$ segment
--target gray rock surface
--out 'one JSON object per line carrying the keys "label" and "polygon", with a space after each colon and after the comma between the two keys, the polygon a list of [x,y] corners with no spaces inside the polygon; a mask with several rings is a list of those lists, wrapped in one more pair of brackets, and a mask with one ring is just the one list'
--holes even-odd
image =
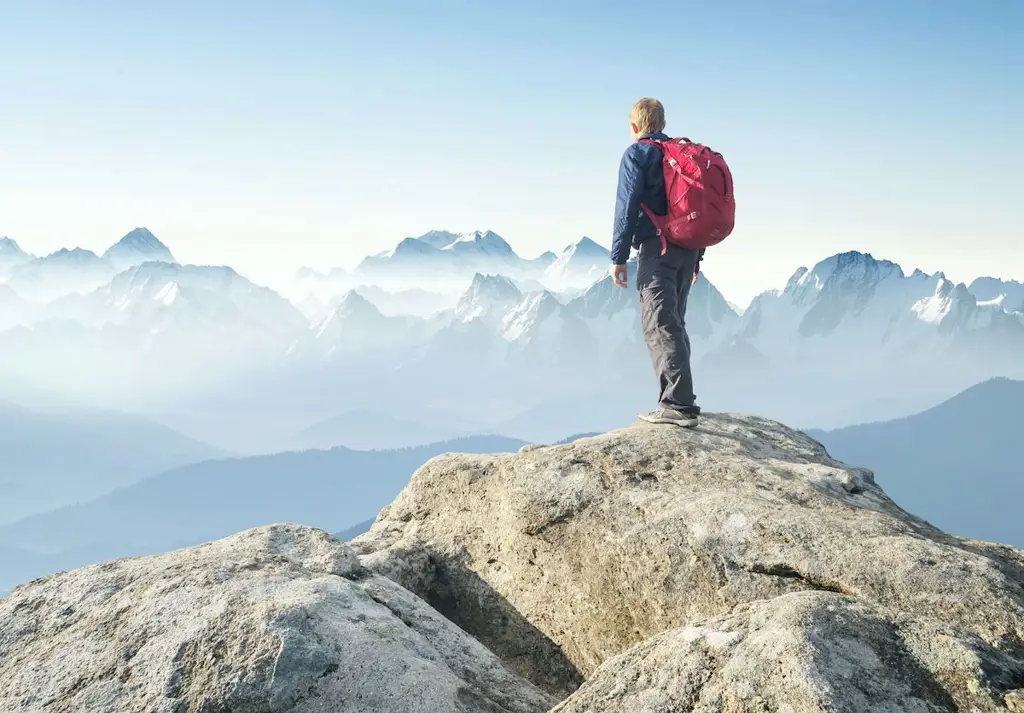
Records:
{"label": "gray rock surface", "polygon": [[[444,455],[426,464],[368,532],[352,543],[364,564],[416,593],[539,686],[565,696],[606,661],[661,633],[731,613],[740,605],[802,592],[829,592],[837,608],[877,624],[920,632],[914,651],[930,652],[935,665],[918,663],[939,698],[920,697],[925,710],[950,710],[948,700],[960,700],[974,679],[1008,708],[1024,684],[1017,665],[1024,657],[1024,553],[1013,548],[952,537],[898,508],[875,483],[869,472],[833,461],[819,444],[803,434],[764,419],[723,415],[706,417],[697,431],[643,424],[566,445],[535,449],[508,456]],[[804,669],[811,633],[793,615],[783,627],[804,647],[776,651],[802,686],[820,685]],[[1007,660],[1002,678],[982,664],[975,679],[960,674],[972,665],[965,647]],[[868,634],[863,650],[908,645],[902,630]],[[674,645],[671,632],[619,661],[626,666]],[[761,710],[815,710],[806,691],[783,707],[765,707]],[[745,686],[762,697],[770,679],[751,671]],[[822,611],[824,596],[806,599],[810,612]],[[895,696],[901,684],[894,678],[884,689]],[[688,710],[682,702],[651,710]],[[943,668],[943,657],[969,662]],[[759,710],[735,705],[721,710]],[[861,710],[850,704],[833,710]],[[646,710],[607,707],[592,710]],[[565,710],[588,710],[583,703]]]}
{"label": "gray rock surface", "polygon": [[401,587],[362,568],[350,548],[309,527],[279,525],[247,531],[220,541],[159,556],[116,561],[58,575],[19,588],[0,602],[0,712],[9,713],[44,711],[55,713],[439,713],[534,713],[548,709],[555,701],[509,670],[485,648]]}
{"label": "gray rock surface", "polygon": [[851,713],[929,713],[933,711],[1013,711],[1024,691],[1005,688],[1024,677],[1022,662],[938,622],[910,619],[844,595],[827,592],[799,592],[740,606],[731,614],[664,632],[604,663],[578,692],[554,709],[552,713],[663,713],[670,710],[697,713],[738,713],[742,711],[845,711]]}

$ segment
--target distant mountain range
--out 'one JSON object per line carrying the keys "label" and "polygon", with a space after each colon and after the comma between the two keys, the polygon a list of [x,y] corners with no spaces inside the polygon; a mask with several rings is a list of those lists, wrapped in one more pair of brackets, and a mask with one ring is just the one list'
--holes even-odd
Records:
{"label": "distant mountain range", "polygon": [[947,531],[965,537],[1009,544],[1024,549],[1024,518],[1020,515],[1024,498],[1024,444],[1019,427],[1024,421],[1024,382],[1005,379],[992,379],[977,385],[922,413],[891,421],[853,426],[826,432],[812,430],[808,433],[825,444],[832,456],[848,463],[873,469],[880,485],[902,507]]}
{"label": "distant mountain range", "polygon": [[[492,429],[534,413],[543,415],[527,432],[562,433],[620,419],[626,408],[653,397],[649,360],[640,335],[636,292],[616,288],[607,277],[608,250],[587,238],[533,259],[519,257],[504,239],[489,230],[465,234],[438,231],[403,239],[394,249],[368,257],[354,270],[300,271],[284,296],[241,276],[230,268],[179,265],[150,231],[137,228],[100,257],[79,249],[28,260],[12,241],[0,244],[0,259],[12,265],[7,285],[0,285],[0,377],[0,394],[20,397],[43,388],[103,407],[184,415],[220,409],[236,418],[257,420],[284,411],[301,415],[306,424],[360,411],[384,413],[404,421],[421,422],[415,414],[438,407],[454,415],[453,420],[434,424],[442,434]],[[858,252],[846,252],[796,271],[784,289],[763,293],[740,315],[702,273],[686,310],[700,400],[712,407],[763,413],[800,425],[830,427],[912,413],[992,376],[1024,377],[1023,284],[980,277],[969,287]],[[599,401],[609,391],[627,394],[611,405]],[[578,419],[558,403],[580,403]],[[62,293],[47,302],[25,296],[31,294]],[[557,422],[543,414],[563,413]]]}
{"label": "distant mountain range", "polygon": [[399,493],[415,470],[432,457],[448,452],[515,452],[526,442],[497,436],[475,436],[404,449],[381,451],[356,451],[343,448],[201,462],[153,476],[89,501],[0,526],[0,593],[29,578],[122,556],[161,552],[214,539],[251,527],[278,522],[301,522],[332,531],[344,530],[372,518]]}
{"label": "distant mountain range", "polygon": [[478,231],[467,234],[456,234],[443,231],[433,231],[420,237],[403,239],[391,250],[367,257],[357,267],[354,274],[361,278],[368,278],[381,285],[433,285],[451,280],[458,281],[470,277],[478,272],[495,272],[515,278],[527,278],[541,275],[556,259],[551,252],[532,260],[521,258],[502,237],[491,231]]}
{"label": "distant mountain range", "polygon": [[88,292],[106,284],[120,271],[151,261],[174,263],[174,259],[169,249],[164,245],[146,228],[137,228],[123,237],[100,257],[91,251],[78,248],[62,249],[43,257],[36,257],[24,252],[15,241],[6,238],[0,239],[0,277],[7,276],[11,287],[27,300],[46,302],[67,294]]}
{"label": "distant mountain range", "polygon": [[[1001,298],[984,301],[964,285],[951,282],[941,272],[929,275],[917,270],[907,276],[897,264],[857,252],[847,252],[824,260],[809,270],[801,268],[792,276],[783,292],[768,292],[757,297],[745,312],[737,328],[734,343],[748,345],[762,354],[797,360],[809,351],[827,351],[830,359],[862,361],[864,346],[869,345],[872,358],[888,361],[927,354],[935,355],[955,347],[972,347],[979,340],[990,340],[989,346],[1012,350],[1023,344],[1024,330],[1020,312],[1005,309]],[[977,281],[979,288],[988,283]],[[1005,286],[1012,291],[1013,283]]]}
{"label": "distant mountain range", "polygon": [[968,289],[977,299],[980,305],[1001,307],[1009,311],[1024,312],[1024,283],[1020,282],[1003,280],[989,277],[981,277],[972,282]]}
{"label": "distant mountain range", "polygon": [[47,414],[34,412],[0,401],[0,524],[48,510],[86,500],[177,466],[226,455],[219,450],[184,436],[168,428],[135,415],[110,413]]}

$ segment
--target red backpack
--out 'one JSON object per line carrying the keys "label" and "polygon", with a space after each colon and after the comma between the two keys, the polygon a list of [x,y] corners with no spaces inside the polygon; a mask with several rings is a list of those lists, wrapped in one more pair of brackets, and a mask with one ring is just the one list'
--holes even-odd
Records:
{"label": "red backpack", "polygon": [[720,243],[733,231],[735,220],[735,206],[732,175],[722,155],[686,138],[663,141],[642,138],[641,142],[659,146],[663,155],[663,165],[668,209],[665,216],[657,216],[645,205],[641,205],[654,224],[662,240],[663,254],[668,242],[692,249],[701,249]]}

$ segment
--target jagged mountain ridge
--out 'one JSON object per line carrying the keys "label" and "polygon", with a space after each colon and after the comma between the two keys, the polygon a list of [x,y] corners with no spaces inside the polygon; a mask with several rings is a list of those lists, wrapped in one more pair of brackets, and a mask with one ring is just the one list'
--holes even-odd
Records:
{"label": "jagged mountain ridge", "polygon": [[24,297],[35,301],[46,302],[71,294],[85,294],[105,285],[121,271],[149,262],[157,261],[173,263],[174,259],[169,249],[146,228],[140,227],[129,232],[100,256],[92,251],[79,248],[62,248],[46,256],[36,257],[24,252],[17,243],[9,239],[0,239],[0,278],[8,273],[10,286]]}
{"label": "jagged mountain ridge", "polygon": [[15,240],[7,237],[0,237],[0,279],[5,279],[15,267],[35,259],[35,256],[23,250]]}
{"label": "jagged mountain ridge", "polygon": [[1024,282],[1009,280],[1002,280],[990,277],[981,277],[974,280],[968,288],[981,304],[1001,306],[1008,311],[1024,312]]}
{"label": "jagged mountain ridge", "polygon": [[606,273],[610,262],[610,251],[587,237],[583,237],[581,240],[566,247],[550,266],[545,270],[544,277],[547,283],[558,289],[565,289],[575,287],[586,287],[591,285]]}
{"label": "jagged mountain ridge", "polygon": [[71,249],[63,248],[56,252],[21,263],[11,269],[8,285],[20,295],[30,300],[45,302],[67,294],[89,292],[109,282],[117,272],[110,263],[91,251],[78,248]]}
{"label": "jagged mountain ridge", "polygon": [[[965,285],[952,283],[942,272],[930,275],[916,269],[909,277],[896,263],[875,259],[872,255],[852,251],[827,258],[810,269],[801,268],[792,276],[783,290],[766,292],[756,297],[740,319],[736,329],[736,338],[763,354],[796,359],[804,350],[825,348],[829,352],[856,355],[866,343],[874,346],[880,357],[887,359],[912,347],[934,353],[949,348],[966,335],[976,336],[1008,313],[994,303],[980,303]],[[1011,316],[1006,326],[1024,333],[1024,322]]]}
{"label": "jagged mountain ridge", "polygon": [[469,287],[459,299],[454,312],[454,317],[457,321],[466,322],[475,319],[491,320],[500,319],[522,300],[523,294],[511,278],[498,275],[486,275],[476,273]]}
{"label": "jagged mountain ridge", "polygon": [[111,263],[117,270],[121,271],[132,268],[147,262],[161,262],[172,263],[176,262],[170,250],[150,231],[144,227],[140,227],[129,232],[103,254],[103,258]]}
{"label": "jagged mountain ridge", "polygon": [[[174,390],[164,375],[190,376],[181,364],[202,365],[202,389],[213,383],[223,399],[238,391],[272,390],[278,400],[305,399],[319,403],[335,390],[358,400],[349,407],[372,407],[375,398],[409,399],[412,409],[444,398],[442,384],[459,382],[458,399],[484,394],[502,404],[488,416],[498,423],[542,407],[541,394],[552,400],[598,398],[596,389],[613,388],[609,368],[634,392],[649,385],[649,363],[640,333],[635,288],[620,290],[603,277],[583,288],[554,291],[535,278],[517,278],[494,269],[452,276],[440,267],[427,273],[434,282],[429,290],[367,283],[352,288],[380,313],[361,321],[339,309],[349,292],[328,298],[315,297],[296,308],[271,290],[249,285],[266,299],[227,300],[169,279],[160,291],[105,302],[105,318],[80,321],[77,312],[62,309],[69,303],[93,303],[95,295],[66,297],[30,319],[3,314],[10,328],[0,333],[0,373],[41,373],[37,386],[61,389],[77,377],[62,364],[60,355],[74,353],[125,391],[142,393],[160,383],[165,394]],[[869,413],[869,418],[892,417],[923,408],[990,376],[1024,377],[1018,354],[1024,347],[1024,315],[937,274],[906,273],[896,264],[850,251],[797,271],[784,289],[762,294],[739,316],[712,284],[715,264],[712,255],[691,295],[687,318],[702,401],[708,395],[737,411],[794,401],[798,383],[815,392],[825,390],[833,402],[864,405],[805,407],[781,411],[788,420],[821,427],[835,427],[860,420],[873,399],[886,399],[884,414]],[[470,250],[498,239],[483,232],[462,236],[438,231],[419,241],[419,249],[433,254],[459,244]],[[570,246],[573,258],[589,253],[602,276],[607,266],[601,246],[580,241]],[[481,280],[502,284],[502,297],[490,297]],[[143,371],[149,375],[145,384],[125,381]],[[89,395],[93,399],[99,386],[81,385]],[[1009,295],[1014,282],[995,285]],[[403,315],[403,304],[422,308]],[[509,256],[503,247],[496,251],[501,261]],[[253,368],[276,370],[258,376]],[[615,421],[610,409],[602,423]]]}
{"label": "jagged mountain ridge", "polygon": [[454,273],[475,272],[482,268],[499,268],[504,272],[523,270],[525,262],[502,237],[491,231],[476,231],[472,233],[457,235],[436,230],[423,236],[405,238],[390,250],[366,257],[356,268],[356,274],[385,280],[398,278],[413,279],[425,268],[442,268]]}
{"label": "jagged mountain ridge", "polygon": [[306,321],[294,306],[271,289],[260,286],[241,276],[230,267],[182,265],[166,262],[146,262],[121,272],[107,285],[87,295],[69,295],[49,305],[49,314],[54,317],[74,319],[88,326],[99,327],[110,324],[137,328],[151,333],[206,328],[222,329],[230,327],[280,334],[290,340],[306,330]]}

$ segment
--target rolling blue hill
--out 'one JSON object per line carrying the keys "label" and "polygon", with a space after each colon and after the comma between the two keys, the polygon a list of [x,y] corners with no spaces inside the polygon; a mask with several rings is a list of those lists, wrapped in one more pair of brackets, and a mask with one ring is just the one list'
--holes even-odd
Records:
{"label": "rolling blue hill", "polygon": [[1004,543],[1024,548],[1024,517],[1020,516],[1024,497],[1024,382],[1001,378],[987,380],[922,413],[890,421],[853,426],[830,431],[807,431],[824,445],[836,459],[874,470],[878,482],[899,505],[945,530],[961,536]]}

